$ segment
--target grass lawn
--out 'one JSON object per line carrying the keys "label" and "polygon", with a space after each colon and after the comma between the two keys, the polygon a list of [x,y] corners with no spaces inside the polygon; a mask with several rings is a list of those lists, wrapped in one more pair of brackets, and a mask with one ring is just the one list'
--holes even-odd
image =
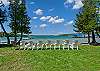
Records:
{"label": "grass lawn", "polygon": [[0,48],[0,71],[100,71],[100,46],[80,46],[80,50],[76,51],[78,50],[32,50],[34,51],[30,50],[15,50],[12,48]]}

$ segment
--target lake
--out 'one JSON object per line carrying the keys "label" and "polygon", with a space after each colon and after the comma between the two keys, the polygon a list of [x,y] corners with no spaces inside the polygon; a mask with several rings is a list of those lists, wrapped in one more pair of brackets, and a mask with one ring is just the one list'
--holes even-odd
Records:
{"label": "lake", "polygon": [[[36,42],[40,40],[44,41],[49,40],[53,40],[51,41],[58,40],[67,40],[74,41],[78,41],[82,43],[86,43],[88,41],[87,38],[72,38],[72,36],[65,36],[51,35],[32,35],[28,37],[23,37],[23,40],[26,41],[31,41]],[[6,37],[0,37],[0,42],[6,42],[7,41]],[[10,40],[13,41],[14,41],[14,37],[10,37]],[[97,42],[100,42],[100,38],[96,38]],[[19,41],[19,36],[18,39]]]}

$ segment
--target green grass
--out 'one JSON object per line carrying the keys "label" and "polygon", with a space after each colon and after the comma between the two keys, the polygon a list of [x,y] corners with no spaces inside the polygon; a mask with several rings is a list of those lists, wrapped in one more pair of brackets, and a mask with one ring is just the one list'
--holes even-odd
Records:
{"label": "green grass", "polygon": [[100,46],[80,46],[80,50],[76,51],[78,50],[32,50],[34,51],[30,50],[15,50],[11,48],[0,48],[0,71],[100,71]]}

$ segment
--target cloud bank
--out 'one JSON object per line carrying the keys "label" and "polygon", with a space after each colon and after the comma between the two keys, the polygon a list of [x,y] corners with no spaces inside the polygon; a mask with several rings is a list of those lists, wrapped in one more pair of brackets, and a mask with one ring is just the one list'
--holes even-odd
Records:
{"label": "cloud bank", "polygon": [[85,5],[81,2],[84,0],[67,0],[64,2],[64,6],[67,7],[69,7],[66,5],[70,4],[74,4],[72,9],[79,9],[83,7]]}
{"label": "cloud bank", "polygon": [[37,9],[36,11],[32,11],[37,15],[39,16],[43,15],[43,10],[41,9]]}

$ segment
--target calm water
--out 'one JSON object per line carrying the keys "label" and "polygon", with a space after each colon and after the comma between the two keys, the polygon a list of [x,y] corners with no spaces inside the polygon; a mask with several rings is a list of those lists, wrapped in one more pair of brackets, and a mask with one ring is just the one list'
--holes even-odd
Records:
{"label": "calm water", "polygon": [[[87,38],[72,38],[72,36],[61,36],[47,35],[33,35],[35,36],[24,37],[23,40],[28,41],[34,41],[35,42],[39,40],[44,40],[42,41],[50,40],[54,40],[52,41],[57,40],[65,40],[76,41],[76,40],[82,43],[83,43],[87,42]],[[0,42],[6,42],[7,41],[6,37],[0,37]],[[100,38],[96,38],[97,42],[100,42]],[[13,41],[14,39],[14,37],[10,37],[10,40]],[[18,37],[18,39],[19,39],[19,38]]]}
{"label": "calm water", "polygon": [[73,37],[69,36],[58,36],[54,35],[56,36],[52,35],[33,35],[35,36],[30,36],[31,39],[71,39]]}

